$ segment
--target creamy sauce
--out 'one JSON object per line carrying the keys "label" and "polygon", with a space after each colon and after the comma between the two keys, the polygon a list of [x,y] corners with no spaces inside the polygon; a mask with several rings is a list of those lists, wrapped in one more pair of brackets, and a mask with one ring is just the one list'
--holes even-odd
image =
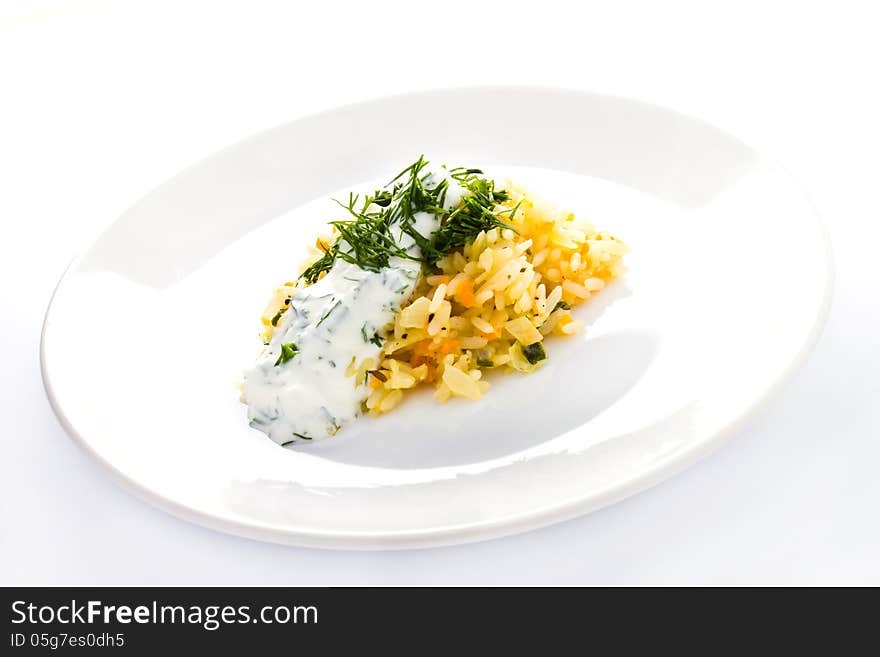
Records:
{"label": "creamy sauce", "polygon": [[[371,358],[378,362],[381,341],[399,309],[412,295],[421,274],[421,262],[395,256],[389,260],[389,266],[375,273],[339,259],[323,278],[312,285],[297,289],[291,297],[289,308],[282,316],[270,342],[253,368],[245,374],[243,393],[251,426],[261,430],[277,443],[285,445],[304,440],[319,440],[335,434],[338,429],[358,417],[370,390],[364,381],[345,374],[350,365]],[[421,212],[415,215],[414,228],[427,238],[440,226],[433,214]],[[413,239],[395,227],[391,232],[400,247],[416,257],[421,255]],[[448,209],[459,203],[463,190],[450,179],[444,206]],[[283,344],[296,344],[299,353],[286,362],[276,366]]]}

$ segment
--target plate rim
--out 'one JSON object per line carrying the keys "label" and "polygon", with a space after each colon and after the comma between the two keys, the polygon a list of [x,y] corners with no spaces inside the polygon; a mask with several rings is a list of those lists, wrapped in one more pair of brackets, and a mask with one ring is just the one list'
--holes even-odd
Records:
{"label": "plate rim", "polygon": [[382,531],[333,531],[302,528],[281,528],[256,521],[239,521],[221,517],[183,504],[131,479],[98,452],[73,426],[64,413],[53,389],[46,362],[46,342],[47,326],[56,296],[73,269],[118,219],[154,192],[210,160],[296,122],[380,103],[440,93],[474,92],[567,94],[584,98],[620,100],[652,108],[709,127],[750,148],[746,143],[723,129],[703,120],[642,99],[549,85],[472,84],[395,93],[332,106],[304,114],[236,141],[204,156],[149,189],[102,229],[82,252],[68,263],[55,286],[45,310],[41,327],[39,355],[41,377],[49,404],[61,427],[74,443],[106,470],[117,484],[139,499],[175,517],[218,532],[282,545],[340,550],[392,550],[449,546],[499,538],[566,521],[604,508],[671,478],[713,453],[740,431],[773,399],[803,365],[813,351],[826,326],[832,305],[836,277],[833,246],[828,228],[805,189],[784,165],[755,151],[761,160],[773,163],[795,187],[809,210],[824,247],[824,287],[811,328],[799,351],[778,374],[762,396],[758,398],[736,419],[685,451],[663,458],[634,477],[617,483],[599,493],[567,500],[531,511],[486,521],[478,521],[427,529]]}

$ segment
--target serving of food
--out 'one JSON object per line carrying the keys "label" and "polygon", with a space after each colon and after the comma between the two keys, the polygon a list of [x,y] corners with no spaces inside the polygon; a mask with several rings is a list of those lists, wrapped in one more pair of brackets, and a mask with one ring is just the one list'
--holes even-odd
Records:
{"label": "serving of food", "polygon": [[596,230],[589,220],[558,209],[510,182],[490,179],[480,169],[432,167],[422,156],[382,188],[366,196],[352,195],[341,205],[346,218],[330,222],[332,234],[315,239],[312,256],[297,277],[277,287],[263,315],[263,348],[255,366],[246,372],[241,391],[251,425],[282,446],[327,438],[363,414],[378,415],[397,407],[407,392],[424,384],[434,387],[434,399],[443,403],[454,396],[477,401],[490,388],[485,376],[494,369],[530,374],[550,358],[545,338],[577,334],[584,324],[571,315],[572,308],[590,299],[623,273],[624,243],[609,233]]}
{"label": "serving of food", "polygon": [[[62,276],[44,320],[40,361],[48,398],[64,429],[97,463],[140,497],[191,522],[261,540],[314,547],[375,549],[449,545],[524,531],[601,508],[682,471],[723,443],[806,359],[828,313],[832,277],[827,236],[805,196],[785,171],[739,140],[697,119],[637,101],[564,90],[479,87],[400,95],[341,107],[290,122],[215,153],[150,192],[109,226]],[[453,154],[404,167],[420,152]],[[735,238],[760,234],[740,249]]]}

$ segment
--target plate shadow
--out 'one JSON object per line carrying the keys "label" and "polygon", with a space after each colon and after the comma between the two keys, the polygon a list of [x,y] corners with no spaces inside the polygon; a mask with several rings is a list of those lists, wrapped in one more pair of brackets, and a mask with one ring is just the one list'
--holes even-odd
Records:
{"label": "plate shadow", "polygon": [[454,399],[444,405],[435,404],[427,389],[415,394],[392,414],[378,418],[365,418],[344,437],[319,443],[308,450],[311,454],[350,465],[406,469],[454,466],[485,461],[510,455],[550,440],[588,422],[624,396],[645,373],[657,352],[658,340],[653,333],[629,330],[554,345],[550,362],[536,373],[526,376],[500,374],[491,378],[492,387],[479,403]]}

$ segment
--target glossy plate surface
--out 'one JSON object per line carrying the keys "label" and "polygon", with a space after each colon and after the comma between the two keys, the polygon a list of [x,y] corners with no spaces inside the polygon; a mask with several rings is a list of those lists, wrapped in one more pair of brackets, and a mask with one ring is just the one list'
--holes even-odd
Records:
{"label": "glossy plate surface", "polygon": [[[349,106],[289,123],[211,156],[153,191],[117,220],[65,274],[47,311],[41,352],[44,380],[52,404],[69,434],[134,492],[174,514],[213,528],[259,539],[300,545],[346,548],[398,548],[456,543],[507,534],[558,521],[607,505],[676,473],[713,449],[807,357],[827,314],[832,279],[826,233],[799,189],[782,169],[731,137],[701,122],[649,105],[622,99],[549,89],[473,88],[400,96]],[[548,364],[533,376],[495,376],[483,401],[436,404],[428,392],[414,396],[389,415],[352,424],[331,441],[283,451],[247,424],[235,383],[257,353],[258,318],[275,285],[294,276],[307,244],[335,212],[329,196],[384,180],[423,153],[432,161],[483,167],[490,173],[508,177],[611,230],[631,245],[627,276],[574,313],[589,324],[575,339],[551,338]]]}

